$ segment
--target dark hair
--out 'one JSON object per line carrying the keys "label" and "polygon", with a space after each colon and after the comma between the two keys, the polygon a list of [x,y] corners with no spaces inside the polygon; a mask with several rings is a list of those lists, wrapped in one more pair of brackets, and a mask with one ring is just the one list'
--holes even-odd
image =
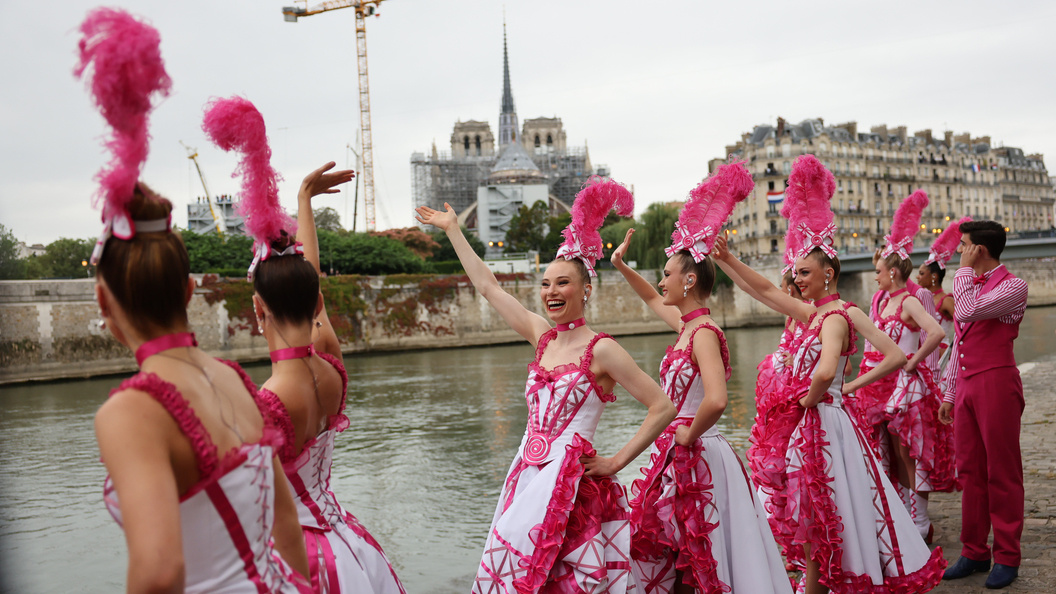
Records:
{"label": "dark hair", "polygon": [[904,259],[894,252],[885,257],[881,257],[881,249],[877,249],[873,256],[873,262],[874,266],[882,259],[887,268],[900,271],[902,281],[908,281],[912,273],[913,269],[911,258]]}
{"label": "dark hair", "polygon": [[828,256],[820,247],[816,247],[807,254],[808,257],[814,257],[816,261],[824,267],[831,267],[833,270],[833,277],[830,282],[835,283],[839,277],[840,273],[840,262],[838,257],[833,258]]}
{"label": "dark hair", "polygon": [[693,287],[693,291],[702,299],[706,299],[711,295],[714,285],[716,277],[716,272],[715,265],[709,255],[700,262],[696,262],[690,253],[685,250],[680,250],[676,254],[679,258],[679,263],[682,274],[687,274],[694,271],[697,274],[698,280]]}
{"label": "dark hair", "polygon": [[[187,325],[186,296],[190,271],[188,254],[180,236],[170,231],[142,232],[127,241],[112,236],[106,241],[103,254],[97,266],[97,275],[101,277],[118,303],[127,314],[130,322],[137,329],[149,331],[167,330],[180,324]],[[171,202],[155,193],[142,182],[136,184],[132,201],[128,204],[128,212],[133,221],[168,219],[172,210]]]}
{"label": "dark hair", "polygon": [[963,234],[968,234],[972,243],[986,247],[991,257],[998,260],[1006,244],[1006,234],[1004,228],[998,222],[982,220],[980,221],[968,221],[959,225],[959,231]]}
{"label": "dark hair", "polygon": [[802,294],[798,286],[794,281],[795,277],[792,269],[790,269],[783,273],[782,280],[782,284],[791,288],[794,292],[796,297],[802,299]]}
{"label": "dark hair", "polygon": [[930,271],[938,277],[938,284],[941,285],[944,279],[946,271],[936,262],[932,262],[926,265]]}
{"label": "dark hair", "polygon": [[[253,287],[278,321],[296,323],[310,323],[315,315],[319,292],[319,275],[315,268],[301,255],[296,254],[285,256],[273,256],[259,263],[254,272]],[[281,252],[295,242],[284,230],[280,237],[272,242],[271,248]]]}

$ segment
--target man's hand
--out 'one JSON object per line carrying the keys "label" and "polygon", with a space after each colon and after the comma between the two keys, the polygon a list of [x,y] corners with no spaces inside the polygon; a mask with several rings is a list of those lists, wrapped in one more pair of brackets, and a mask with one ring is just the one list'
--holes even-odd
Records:
{"label": "man's hand", "polygon": [[938,411],[938,420],[944,424],[949,425],[953,423],[953,403],[943,402]]}

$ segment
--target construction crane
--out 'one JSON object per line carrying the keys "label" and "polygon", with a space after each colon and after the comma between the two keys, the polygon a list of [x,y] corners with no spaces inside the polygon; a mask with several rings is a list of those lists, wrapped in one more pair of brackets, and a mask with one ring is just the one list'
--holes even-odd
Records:
{"label": "construction crane", "polygon": [[369,16],[378,16],[377,8],[383,0],[331,0],[323,2],[309,8],[306,0],[299,0],[306,7],[287,6],[282,9],[286,22],[296,22],[298,18],[345,8],[355,8],[355,16],[360,112],[362,138],[362,171],[359,172],[364,184],[364,201],[367,231],[374,231],[376,226],[375,213],[375,193],[373,167],[373,158],[366,37],[365,18]]}
{"label": "construction crane", "polygon": [[223,216],[222,209],[218,213],[219,207],[214,210],[212,199],[208,189],[204,175],[197,160],[198,153],[196,148],[190,147],[181,141],[178,142],[188,151],[188,159],[193,161],[202,184],[203,189],[205,193],[206,202],[208,203],[210,212],[214,220],[218,234],[222,239],[227,231],[225,222]]}

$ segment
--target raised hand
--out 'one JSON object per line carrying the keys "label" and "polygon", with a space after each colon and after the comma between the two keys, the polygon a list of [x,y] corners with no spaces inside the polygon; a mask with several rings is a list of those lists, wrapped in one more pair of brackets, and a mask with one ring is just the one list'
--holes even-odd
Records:
{"label": "raised hand", "polygon": [[960,267],[968,267],[973,268],[982,255],[982,245],[972,244],[963,246],[961,250]]}
{"label": "raised hand", "polygon": [[454,210],[446,201],[444,204],[446,211],[438,211],[427,206],[422,206],[415,209],[417,213],[415,217],[420,223],[432,225],[442,230],[446,231],[453,227],[457,226],[457,216]]}
{"label": "raised hand", "polygon": [[730,256],[727,241],[723,234],[719,234],[713,247],[712,256],[719,261],[726,261]]}
{"label": "raised hand", "polygon": [[332,194],[341,191],[334,186],[346,183],[355,177],[355,172],[352,170],[342,170],[326,173],[336,165],[335,162],[331,161],[312,172],[307,175],[302,182],[300,189],[300,193],[310,198],[320,194]]}
{"label": "raised hand", "polygon": [[622,243],[613,251],[610,257],[611,263],[615,266],[622,264],[632,236],[635,230],[633,228],[629,228]]}

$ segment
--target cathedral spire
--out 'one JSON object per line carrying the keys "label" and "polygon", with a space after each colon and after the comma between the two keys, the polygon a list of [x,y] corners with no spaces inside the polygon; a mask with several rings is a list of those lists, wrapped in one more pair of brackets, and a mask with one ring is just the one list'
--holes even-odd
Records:
{"label": "cathedral spire", "polygon": [[517,135],[518,120],[515,110],[510,80],[506,32],[506,24],[504,18],[503,27],[503,64],[504,68],[502,104],[501,105],[499,133],[501,147],[516,141]]}

